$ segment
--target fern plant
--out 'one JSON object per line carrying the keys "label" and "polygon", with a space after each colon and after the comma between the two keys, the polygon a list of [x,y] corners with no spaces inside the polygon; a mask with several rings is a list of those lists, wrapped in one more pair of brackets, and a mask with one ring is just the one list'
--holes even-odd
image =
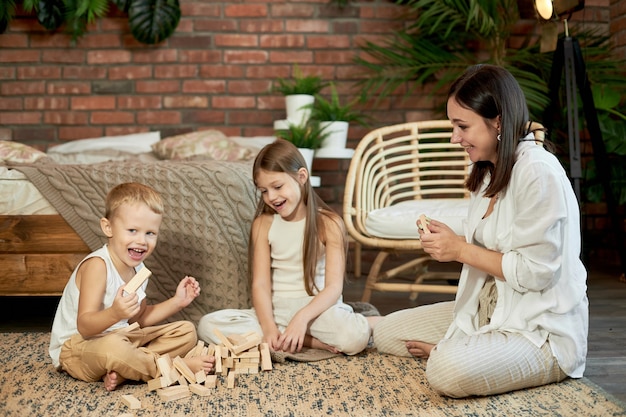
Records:
{"label": "fern plant", "polygon": [[325,131],[324,127],[321,127],[319,121],[314,120],[310,120],[306,123],[300,124],[289,124],[287,129],[276,130],[275,134],[278,137],[286,140],[294,144],[296,147],[300,148],[319,149],[323,141],[330,133]]}
{"label": "fern plant", "polygon": [[308,106],[311,110],[311,118],[320,121],[337,121],[354,122],[365,126],[367,124],[365,115],[354,108],[358,103],[358,98],[344,104],[341,103],[335,84],[331,82],[330,85],[331,94],[329,99],[324,98],[321,94],[316,94],[314,103]]}
{"label": "fern plant", "polygon": [[293,77],[289,79],[279,78],[277,81],[278,85],[274,87],[274,91],[281,93],[286,96],[289,95],[301,94],[314,95],[319,93],[328,83],[322,80],[320,76],[312,75],[304,76],[300,68],[295,64],[293,71]]}

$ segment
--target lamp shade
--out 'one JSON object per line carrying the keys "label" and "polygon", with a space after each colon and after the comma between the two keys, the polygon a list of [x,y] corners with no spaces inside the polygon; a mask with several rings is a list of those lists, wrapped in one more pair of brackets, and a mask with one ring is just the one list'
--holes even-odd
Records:
{"label": "lamp shade", "polygon": [[547,20],[552,19],[555,15],[559,17],[580,10],[584,8],[584,0],[534,0],[537,12],[542,19]]}

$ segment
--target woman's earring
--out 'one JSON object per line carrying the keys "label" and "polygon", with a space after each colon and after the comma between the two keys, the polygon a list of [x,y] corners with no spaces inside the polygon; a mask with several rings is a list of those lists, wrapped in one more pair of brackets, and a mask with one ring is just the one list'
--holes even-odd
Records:
{"label": "woman's earring", "polygon": [[501,134],[498,134],[497,136],[497,140],[500,141],[501,141]]}

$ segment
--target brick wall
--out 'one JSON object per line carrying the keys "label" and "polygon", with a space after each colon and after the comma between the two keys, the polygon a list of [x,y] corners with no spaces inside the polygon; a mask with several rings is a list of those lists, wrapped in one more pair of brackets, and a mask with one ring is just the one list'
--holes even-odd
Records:
{"label": "brick wall", "polygon": [[[273,83],[279,77],[289,78],[296,62],[304,72],[317,74],[336,83],[343,98],[355,96],[354,84],[363,76],[352,61],[362,41],[380,39],[400,24],[396,19],[404,9],[387,0],[351,1],[345,9],[325,0],[239,2],[206,0],[181,0],[182,18],[176,33],[160,45],[149,46],[136,42],[130,34],[126,16],[115,10],[92,25],[84,37],[73,46],[67,34],[45,32],[33,16],[20,13],[0,38],[0,139],[16,140],[45,150],[49,145],[82,138],[160,130],[163,137],[196,129],[217,128],[230,135],[245,136],[272,135],[273,120],[284,119],[284,97],[269,92]],[[626,0],[587,0],[585,9],[573,16],[572,21],[602,26],[613,33],[617,52],[626,57]],[[432,101],[421,97],[404,101],[396,97],[366,108],[375,126],[432,118]],[[316,159],[312,171],[323,179],[318,193],[332,206],[341,212],[344,182],[349,160]],[[353,148],[366,131],[363,127],[351,126],[348,146]],[[524,20],[515,29],[521,33],[534,30],[534,20]]]}

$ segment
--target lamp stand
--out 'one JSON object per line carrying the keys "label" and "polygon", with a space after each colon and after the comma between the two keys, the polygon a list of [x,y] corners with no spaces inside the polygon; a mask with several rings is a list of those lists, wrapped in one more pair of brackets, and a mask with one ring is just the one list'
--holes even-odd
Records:
{"label": "lamp stand", "polygon": [[569,36],[566,19],[565,21],[565,37],[559,38],[554,56],[549,86],[549,92],[550,103],[545,114],[544,124],[550,133],[552,127],[554,115],[558,113],[559,107],[559,92],[563,69],[565,69],[565,77],[568,123],[569,152],[570,162],[570,176],[574,190],[580,204],[581,200],[580,181],[582,174],[578,110],[577,86],[580,93],[585,117],[591,140],[595,163],[599,178],[603,185],[608,211],[616,238],[616,247],[619,253],[623,277],[626,272],[626,255],[625,240],[622,222],[617,213],[617,203],[610,186],[611,172],[605,146],[602,135],[581,49],[577,39]]}

